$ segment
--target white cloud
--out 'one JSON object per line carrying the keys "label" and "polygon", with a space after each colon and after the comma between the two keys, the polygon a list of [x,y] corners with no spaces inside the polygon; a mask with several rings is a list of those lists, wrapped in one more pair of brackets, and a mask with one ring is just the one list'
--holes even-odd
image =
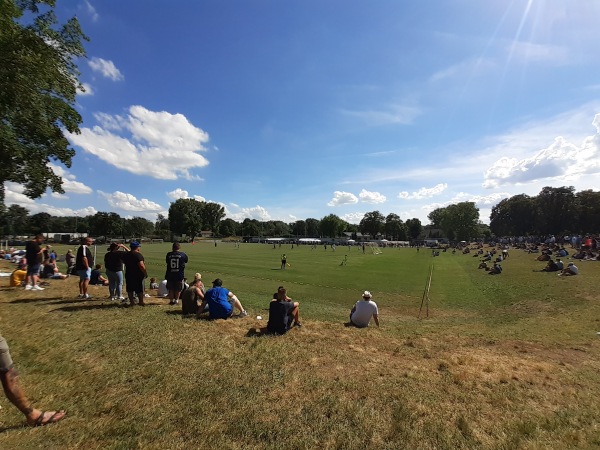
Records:
{"label": "white cloud", "polygon": [[61,177],[63,182],[62,186],[66,194],[67,193],[84,194],[88,194],[92,193],[92,189],[81,182],[75,181],[76,177],[61,166],[55,164],[49,163],[48,165],[57,176]]}
{"label": "white cloud", "polygon": [[326,204],[329,206],[338,206],[358,203],[358,198],[354,194],[347,192],[339,191],[335,191],[333,199]]}
{"label": "white cloud", "polygon": [[351,224],[359,224],[360,222],[363,218],[365,214],[366,213],[355,212],[357,213],[349,213],[342,216],[341,215],[341,219]]}
{"label": "white cloud", "polygon": [[91,85],[87,83],[82,83],[82,85],[83,89],[77,89],[77,94],[80,96],[90,96],[95,94]]}
{"label": "white cloud", "polygon": [[99,18],[99,15],[94,7],[88,0],[84,0],[83,4],[79,5],[78,9],[84,13],[84,14],[88,15],[93,22],[97,22]]}
{"label": "white cloud", "polygon": [[[189,193],[189,192],[180,188],[178,188],[173,191],[169,192],[167,192],[168,197],[174,200],[190,198]],[[205,198],[199,195],[194,195],[193,198],[198,201],[205,202],[206,200]]]}
{"label": "white cloud", "polygon": [[178,188],[170,192],[167,192],[167,196],[172,199],[174,200],[183,199],[189,198],[189,194],[188,191]]}
{"label": "white cloud", "polygon": [[461,192],[453,197],[448,204],[454,204],[464,202],[473,202],[477,207],[482,208],[490,208],[494,206],[502,200],[511,197],[510,193],[505,192],[493,193],[489,195],[485,196]]}
{"label": "white cloud", "polygon": [[94,72],[97,72],[104,76],[104,77],[109,78],[114,81],[120,81],[124,79],[124,77],[120,71],[116,67],[112,61],[96,57],[92,57],[88,62],[88,64]]}
{"label": "white cloud", "polygon": [[549,62],[557,65],[561,65],[568,62],[569,51],[568,48],[561,46],[546,45],[527,42],[521,42],[517,41],[510,44],[510,49],[511,55],[517,59],[523,60],[529,62]]}
{"label": "white cloud", "polygon": [[378,192],[371,192],[364,189],[362,189],[359,195],[360,201],[366,203],[377,204],[384,203],[386,200],[386,196],[381,194]]}
{"label": "white cloud", "polygon": [[429,82],[438,82],[447,79],[457,79],[483,75],[485,73],[496,68],[497,64],[491,58],[477,58],[463,61],[457,64],[450,66],[435,73],[429,78]]}
{"label": "white cloud", "polygon": [[592,123],[596,128],[596,134],[585,138],[580,146],[571,143],[562,137],[557,137],[551,145],[539,151],[530,157],[521,159],[505,157],[500,158],[490,167],[485,171],[483,187],[488,188],[493,188],[501,185],[526,183],[541,180],[561,179],[559,180],[576,179],[583,175],[600,174],[600,114],[596,114]]}
{"label": "white cloud", "polygon": [[422,113],[421,109],[416,107],[403,105],[393,105],[384,110],[353,110],[341,109],[340,113],[344,115],[360,119],[364,123],[369,126],[380,126],[393,124],[408,125],[413,123],[414,119]]}
{"label": "white cloud", "polygon": [[106,199],[111,207],[127,211],[156,212],[162,211],[163,209],[160,205],[147,199],[138,199],[133,195],[117,191],[111,194],[98,190],[98,193]]}
{"label": "white cloud", "polygon": [[57,216],[61,217],[68,216],[73,216],[77,214],[82,217],[96,214],[98,211],[92,206],[75,210],[71,208],[60,208],[33,200],[23,194],[23,186],[19,184],[10,182],[5,182],[5,202],[8,206],[15,204],[23,207],[27,209],[31,215],[43,212],[47,213],[53,216]]}
{"label": "white cloud", "polygon": [[[201,178],[191,175],[190,169],[207,166],[209,161],[197,152],[206,150],[203,145],[209,140],[208,134],[190,123],[184,115],[150,111],[141,106],[131,106],[126,117],[101,113],[95,115],[101,126],[81,129],[81,134],[65,133],[71,142],[115,167],[140,175],[146,175],[154,178],[174,180],[180,177],[190,180],[197,180]],[[121,136],[117,131],[124,135],[128,131],[131,136]]]}
{"label": "white cloud", "polygon": [[445,183],[440,183],[433,187],[429,188],[424,187],[415,192],[410,195],[407,191],[403,191],[398,194],[398,198],[410,200],[415,199],[423,199],[432,197],[441,194],[449,186]]}
{"label": "white cloud", "polygon": [[271,216],[267,210],[258,205],[251,208],[240,208],[240,210],[236,212],[229,211],[225,206],[226,216],[236,221],[241,222],[247,218],[251,219],[255,219],[259,221],[266,221],[271,220]]}

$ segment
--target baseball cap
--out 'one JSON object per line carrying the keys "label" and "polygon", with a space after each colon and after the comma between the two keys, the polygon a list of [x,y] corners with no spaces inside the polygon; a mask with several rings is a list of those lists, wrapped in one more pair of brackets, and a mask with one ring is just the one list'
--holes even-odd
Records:
{"label": "baseball cap", "polygon": [[368,291],[364,291],[363,296],[363,298],[372,298],[372,294]]}
{"label": "baseball cap", "polygon": [[130,246],[132,250],[139,248],[141,245],[138,241],[134,241],[132,242],[131,242]]}

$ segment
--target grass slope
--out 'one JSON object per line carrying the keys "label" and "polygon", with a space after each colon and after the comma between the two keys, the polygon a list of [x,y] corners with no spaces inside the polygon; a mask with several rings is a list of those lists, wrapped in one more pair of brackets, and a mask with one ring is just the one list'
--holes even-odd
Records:
{"label": "grass slope", "polygon": [[[544,265],[531,256],[513,249],[501,276],[490,276],[476,269],[478,258],[446,252],[433,259],[427,250],[387,249],[380,256],[338,247],[337,251],[247,244],[238,249],[231,243],[185,245],[190,260],[186,274],[201,272],[206,283],[219,276],[250,312],[249,318],[215,322],[183,318],[162,299],[152,298],[147,308],[122,308],[104,299],[107,288],[91,288],[96,300],[76,300],[77,280],[54,281],[43,293],[7,287],[7,278],[0,290],[1,329],[21,374],[21,382],[36,406],[68,409],[68,418],[54,426],[35,429],[23,427],[22,415],[4,398],[0,398],[0,448],[171,449],[208,448],[231,449],[373,448],[466,449],[598,448],[599,385],[599,284],[600,263],[580,262],[581,275],[569,279],[531,271]],[[281,337],[257,336],[259,328],[265,325],[269,298],[281,283],[301,305],[304,326]],[[382,328],[358,329],[343,326],[351,307],[365,289],[372,291],[380,308]],[[168,244],[142,246],[151,275],[161,279]],[[428,319],[417,319],[430,264],[434,264]],[[281,253],[286,252],[291,268],[279,270]],[[348,265],[339,265],[347,253]]]}

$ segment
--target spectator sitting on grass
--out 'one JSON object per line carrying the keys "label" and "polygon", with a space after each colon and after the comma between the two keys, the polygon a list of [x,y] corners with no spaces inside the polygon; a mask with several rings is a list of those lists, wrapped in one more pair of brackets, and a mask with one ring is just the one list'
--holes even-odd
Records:
{"label": "spectator sitting on grass", "polygon": [[102,265],[98,264],[96,264],[94,269],[91,272],[89,285],[97,285],[108,286],[109,282],[107,278],[106,278],[101,275],[101,271]]}
{"label": "spectator sitting on grass", "polygon": [[204,310],[207,303],[209,307],[209,319],[226,319],[232,316],[234,307],[240,311],[239,317],[244,317],[248,315],[247,311],[243,307],[237,296],[222,286],[222,280],[218,278],[213,281],[213,287],[207,291],[200,307],[198,311],[198,317]]}
{"label": "spectator sitting on grass", "polygon": [[489,270],[487,263],[485,261],[481,261],[478,267],[478,269],[485,269],[486,271]]}
{"label": "spectator sitting on grass", "polygon": [[556,264],[558,268],[559,271],[562,271],[564,268],[564,264],[562,260],[558,259],[557,258]]}
{"label": "spectator sitting on grass", "polygon": [[54,279],[65,279],[69,276],[61,273],[58,270],[55,259],[51,257],[46,263],[44,263],[42,271],[41,278]]}
{"label": "spectator sitting on grass", "polygon": [[283,335],[294,325],[300,327],[301,325],[299,317],[299,302],[293,302],[291,298],[287,296],[287,290],[281,285],[269,304],[269,319],[267,325],[267,330],[271,333]]}
{"label": "spectator sitting on grass", "polygon": [[69,249],[66,254],[65,257],[65,261],[67,265],[67,274],[72,275],[76,274],[75,271],[75,256],[73,253],[73,251]]}
{"label": "spectator sitting on grass", "polygon": [[362,298],[355,304],[350,313],[350,323],[359,328],[368,327],[371,317],[379,328],[378,309],[377,304],[372,299],[372,294],[368,291],[364,291]]}
{"label": "spectator sitting on grass", "polygon": [[573,276],[578,274],[578,268],[573,262],[569,262],[568,266],[559,273],[558,276]]}
{"label": "spectator sitting on grass", "polygon": [[558,266],[554,260],[550,259],[547,263],[545,267],[540,270],[542,272],[554,272],[559,271],[559,270]]}
{"label": "spectator sitting on grass", "polygon": [[170,294],[169,293],[167,286],[167,280],[165,279],[158,284],[158,289],[157,296],[160,297],[166,297]]}
{"label": "spectator sitting on grass", "polygon": [[488,274],[492,275],[501,274],[502,272],[502,268],[498,263],[494,263],[493,267],[489,270]]}
{"label": "spectator sitting on grass", "polygon": [[156,278],[152,277],[150,279],[149,285],[149,289],[153,290],[157,290],[159,287],[158,283],[156,282]]}
{"label": "spectator sitting on grass", "polygon": [[11,273],[10,280],[10,287],[21,287],[25,285],[25,281],[27,276],[26,263],[19,263],[19,266]]}
{"label": "spectator sitting on grass", "polygon": [[199,306],[198,301],[204,300],[204,294],[199,286],[202,285],[201,279],[195,278],[189,286],[189,287],[182,292],[182,315],[193,314],[198,314]]}

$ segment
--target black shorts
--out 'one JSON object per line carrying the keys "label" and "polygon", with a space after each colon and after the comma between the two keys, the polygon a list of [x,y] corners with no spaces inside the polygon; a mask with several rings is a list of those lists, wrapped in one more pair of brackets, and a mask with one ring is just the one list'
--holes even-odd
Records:
{"label": "black shorts", "polygon": [[143,293],[144,291],[144,279],[142,278],[127,278],[126,276],[126,292],[130,292]]}
{"label": "black shorts", "polygon": [[183,291],[184,285],[184,284],[183,280],[173,280],[167,279],[167,290],[172,291],[179,292]]}

